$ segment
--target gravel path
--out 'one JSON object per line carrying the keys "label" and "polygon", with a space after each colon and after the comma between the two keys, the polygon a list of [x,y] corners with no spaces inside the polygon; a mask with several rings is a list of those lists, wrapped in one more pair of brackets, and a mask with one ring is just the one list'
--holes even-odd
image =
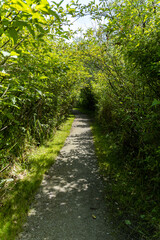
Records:
{"label": "gravel path", "polygon": [[72,127],[70,135],[67,139],[58,157],[56,162],[45,176],[36,197],[35,201],[31,207],[28,217],[27,222],[24,227],[24,231],[20,235],[18,239],[23,240],[121,240],[125,240],[125,238],[117,233],[117,230],[114,230],[113,225],[108,216],[103,194],[103,186],[99,176],[97,162],[94,150],[93,140],[89,124],[89,119],[85,115],[76,113],[76,117]]}

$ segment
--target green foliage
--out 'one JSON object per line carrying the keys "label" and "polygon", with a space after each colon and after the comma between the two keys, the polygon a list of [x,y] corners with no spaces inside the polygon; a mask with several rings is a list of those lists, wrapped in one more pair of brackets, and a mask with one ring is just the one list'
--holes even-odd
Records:
{"label": "green foliage", "polygon": [[[19,156],[22,152],[26,141],[37,142],[38,145],[50,136],[51,129],[57,126],[61,123],[72,107],[74,99],[80,88],[81,76],[81,70],[84,75],[83,64],[79,64],[76,58],[76,50],[66,43],[61,40],[65,35],[60,25],[65,21],[63,9],[56,3],[51,7],[47,1],[42,0],[37,2],[16,0],[8,1],[6,0],[1,3],[1,16],[0,23],[2,27],[0,37],[0,71],[0,112],[1,116],[0,125],[0,151],[1,159],[0,168],[2,168],[15,157]],[[58,32],[59,38],[54,34]],[[78,75],[75,73],[79,71]]]}
{"label": "green foliage", "polygon": [[21,230],[23,222],[25,221],[26,215],[34,196],[36,191],[40,184],[44,174],[50,167],[54,162],[58,153],[62,147],[69,132],[74,119],[74,115],[70,115],[66,122],[62,124],[60,128],[49,141],[46,141],[44,145],[27,153],[26,159],[22,166],[20,162],[15,164],[10,174],[12,174],[12,181],[13,182],[9,183],[9,179],[5,183],[5,189],[0,189],[1,199],[0,224],[0,239],[3,240],[7,239],[11,240],[15,239],[17,233]]}
{"label": "green foliage", "polygon": [[[160,139],[159,134],[160,118],[159,97],[159,62],[160,58],[159,45],[159,16],[160,10],[158,1],[132,1],[124,0],[122,1],[100,1],[100,6],[94,6],[93,12],[88,9],[92,14],[93,18],[103,15],[106,20],[106,24],[101,24],[98,31],[88,31],[78,43],[78,49],[82,57],[84,64],[90,73],[90,84],[92,91],[92,95],[96,102],[95,113],[96,119],[106,135],[111,134],[113,138],[114,145],[109,146],[111,152],[114,156],[118,156],[116,169],[120,165],[123,169],[120,173],[120,183],[113,190],[117,194],[116,201],[123,203],[123,209],[132,202],[132,213],[137,211],[137,216],[145,216],[140,219],[145,223],[140,226],[144,230],[147,223],[148,233],[146,229],[142,235],[147,238],[151,234],[152,239],[159,239],[159,227],[160,211],[158,204],[160,198],[159,183],[160,185],[159,143]],[[108,160],[104,156],[104,164],[102,167],[108,166]],[[131,196],[132,188],[137,190],[135,196]],[[127,186],[122,194],[123,183]],[[108,141],[103,134],[104,139],[103,144]],[[132,176],[132,183],[128,180]],[[129,223],[126,216],[125,220]],[[114,165],[110,168],[114,169]],[[139,227],[137,231],[141,231]],[[116,179],[116,174],[113,178]]]}
{"label": "green foliage", "polygon": [[[132,182],[128,188],[128,194],[133,195],[136,190],[136,197],[130,198],[129,203],[133,201],[141,219],[152,225],[155,233],[151,233],[154,239],[159,236],[159,220],[160,212],[157,206],[160,199],[160,192],[159,188],[160,180],[160,165],[159,161],[160,153],[159,137],[160,125],[160,86],[159,81],[160,53],[159,48],[160,30],[160,9],[158,0],[144,0],[101,1],[98,6],[91,2],[85,6],[73,1],[66,6],[66,13],[75,16],[83,16],[90,11],[93,18],[101,19],[104,15],[104,22],[96,31],[88,29],[83,38],[66,44],[62,39],[68,37],[70,33],[65,32],[62,27],[63,22],[67,23],[66,14],[60,3],[53,2],[52,6],[45,0],[38,1],[26,0],[5,0],[0,3],[1,12],[0,23],[0,113],[0,155],[1,159],[0,168],[12,163],[14,158],[22,155],[26,142],[32,142],[38,145],[50,136],[51,129],[58,126],[72,107],[75,100],[80,96],[81,104],[94,109],[96,118],[106,135],[111,134],[114,140],[114,144],[109,149],[114,156],[118,156],[118,163],[125,171],[124,178],[122,177],[120,182],[122,187],[127,186],[128,176],[132,176]],[[115,186],[115,192],[124,206],[128,204],[128,197],[122,196]],[[126,216],[126,225],[131,225]],[[103,142],[108,141],[107,136]],[[109,166],[104,162],[103,166]],[[114,179],[120,179],[114,175]]]}
{"label": "green foliage", "polygon": [[159,218],[159,210],[158,199],[154,198],[155,196],[143,180],[143,179],[137,176],[137,168],[135,167],[133,168],[128,162],[124,162],[121,160],[125,157],[119,153],[119,148],[118,143],[116,140],[117,136],[112,132],[108,133],[103,131],[105,130],[100,126],[99,122],[94,122],[92,125],[92,131],[93,131],[95,147],[101,173],[103,177],[105,185],[106,198],[108,207],[110,209],[112,216],[120,221],[122,229],[129,233],[130,238],[137,239],[144,239],[148,240],[153,239],[159,239],[159,228],[158,224]]}

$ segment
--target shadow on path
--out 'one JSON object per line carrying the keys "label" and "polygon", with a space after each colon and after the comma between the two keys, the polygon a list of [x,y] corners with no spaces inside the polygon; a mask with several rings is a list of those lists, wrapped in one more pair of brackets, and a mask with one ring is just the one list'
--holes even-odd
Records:
{"label": "shadow on path", "polygon": [[19,240],[99,240],[126,240],[123,236],[117,235],[117,231],[114,230],[112,224],[107,217],[107,212],[103,195],[103,188],[101,180],[98,173],[98,169],[91,131],[89,125],[89,120],[85,115],[76,113],[76,118],[73,124],[70,135],[67,139],[66,142],[59,155],[56,162],[45,176],[40,188],[35,198],[35,202],[32,206],[26,223],[24,227],[24,231],[20,234]]}

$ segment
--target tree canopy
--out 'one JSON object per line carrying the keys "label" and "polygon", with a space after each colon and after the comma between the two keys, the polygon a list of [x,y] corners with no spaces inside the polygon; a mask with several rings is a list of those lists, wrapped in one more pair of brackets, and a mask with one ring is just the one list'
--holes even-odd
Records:
{"label": "tree canopy", "polygon": [[[150,224],[154,239],[158,238],[159,205],[158,205],[160,194],[159,189],[160,159],[160,138],[159,134],[160,126],[160,17],[160,0],[134,0],[108,1],[100,0],[99,6],[93,1],[84,6],[73,0],[63,9],[61,5],[63,1],[57,3],[53,0],[51,5],[47,0],[1,0],[0,5],[0,139],[0,168],[3,169],[7,164],[11,164],[19,159],[23,152],[27,143],[40,145],[49,135],[62,122],[77,101],[95,111],[97,121],[104,130],[105,134],[110,134],[114,136],[115,145],[113,150],[120,157],[119,164],[123,166],[134,181],[145,189],[140,201],[148,201],[144,209],[139,209],[139,216],[143,216]],[[70,24],[67,17],[69,14],[73,17],[83,16],[89,14],[100,23],[96,29],[88,29],[81,38],[76,39],[72,35],[72,31],[63,29],[64,24]],[[136,190],[137,186],[133,184],[132,189],[136,204],[138,203]],[[100,22],[103,17],[103,24]],[[71,37],[71,41],[67,41]]]}

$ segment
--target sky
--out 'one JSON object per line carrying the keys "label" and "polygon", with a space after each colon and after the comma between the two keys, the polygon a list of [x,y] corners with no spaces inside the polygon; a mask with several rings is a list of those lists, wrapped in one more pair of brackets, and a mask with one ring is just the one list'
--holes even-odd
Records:
{"label": "sky", "polygon": [[[90,27],[95,27],[96,25],[95,21],[91,20],[90,16],[84,16],[86,17],[81,17],[81,18],[77,20],[73,19],[73,21],[75,21],[71,29],[75,31],[76,30],[78,30],[78,28],[82,28],[84,30]],[[84,4],[84,5],[89,3],[92,0],[79,0],[79,3]],[[65,8],[66,5],[70,3],[70,0],[64,0],[61,6]],[[99,0],[95,0],[96,4],[100,3],[99,2]],[[53,0],[58,3],[61,1],[59,0]]]}

